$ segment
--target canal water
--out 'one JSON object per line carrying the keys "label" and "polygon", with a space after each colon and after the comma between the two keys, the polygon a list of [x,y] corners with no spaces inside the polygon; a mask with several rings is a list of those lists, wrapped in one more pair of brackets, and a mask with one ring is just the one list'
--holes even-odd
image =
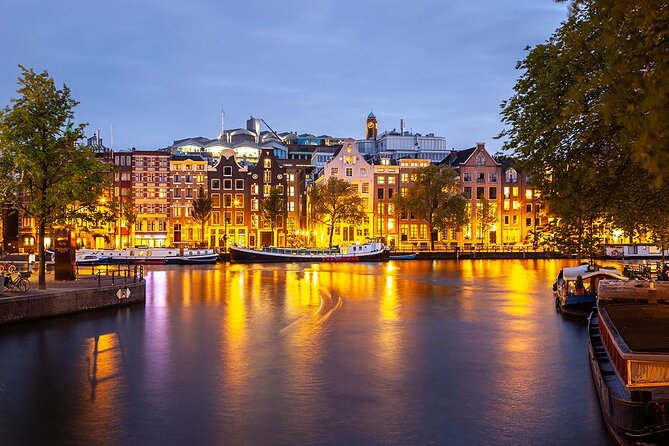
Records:
{"label": "canal water", "polygon": [[586,323],[566,320],[555,312],[551,286],[560,268],[575,262],[549,260],[441,261],[345,264],[168,266],[148,268],[146,306],[94,312],[0,328],[0,445],[52,444],[141,445],[266,445],[270,444],[403,445],[609,445],[588,367]]}

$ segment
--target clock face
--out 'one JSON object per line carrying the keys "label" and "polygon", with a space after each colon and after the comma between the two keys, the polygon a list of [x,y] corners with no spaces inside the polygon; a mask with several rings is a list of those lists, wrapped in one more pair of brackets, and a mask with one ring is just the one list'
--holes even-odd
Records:
{"label": "clock face", "polygon": [[373,122],[369,122],[367,125],[370,129],[374,127],[374,123]]}

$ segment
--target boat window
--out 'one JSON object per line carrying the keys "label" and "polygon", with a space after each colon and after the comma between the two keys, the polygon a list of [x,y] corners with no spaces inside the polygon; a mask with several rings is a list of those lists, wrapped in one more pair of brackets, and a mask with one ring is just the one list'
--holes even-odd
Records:
{"label": "boat window", "polygon": [[151,256],[152,254],[152,252],[151,251],[147,251],[147,256]]}
{"label": "boat window", "polygon": [[135,252],[134,254],[134,251],[131,250],[130,253],[131,256],[134,256]]}

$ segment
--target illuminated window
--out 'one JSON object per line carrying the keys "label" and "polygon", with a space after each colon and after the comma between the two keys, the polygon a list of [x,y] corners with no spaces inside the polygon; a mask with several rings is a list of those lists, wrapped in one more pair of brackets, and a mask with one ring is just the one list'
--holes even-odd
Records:
{"label": "illuminated window", "polygon": [[220,225],[220,213],[217,211],[213,212],[212,211],[211,220],[211,224],[214,225]]}
{"label": "illuminated window", "polygon": [[406,173],[402,173],[401,176],[401,182],[408,182],[409,179],[409,175]]}
{"label": "illuminated window", "polygon": [[253,183],[251,186],[251,194],[256,195],[259,193],[259,187],[257,183]]}
{"label": "illuminated window", "polygon": [[390,231],[394,231],[395,227],[395,219],[393,218],[388,218],[388,230]]}
{"label": "illuminated window", "polygon": [[509,198],[510,196],[510,188],[507,186],[506,185],[503,189],[504,194],[504,198]]}
{"label": "illuminated window", "polygon": [[220,207],[220,194],[216,193],[215,193],[211,195],[212,203],[212,207]]}
{"label": "illuminated window", "polygon": [[263,166],[264,168],[269,169],[272,167],[271,164],[271,159],[267,158],[265,160],[264,158]]}
{"label": "illuminated window", "polygon": [[331,168],[331,176],[338,176],[338,170],[340,169],[336,168]]}
{"label": "illuminated window", "polygon": [[393,176],[389,176],[388,179],[388,184],[393,185],[397,182],[395,182],[395,177]]}
{"label": "illuminated window", "polygon": [[363,182],[362,184],[362,188],[361,190],[363,194],[368,194],[369,192],[369,182]]}
{"label": "illuminated window", "polygon": [[258,211],[259,207],[259,202],[258,198],[253,198],[251,201],[251,210],[254,211]]}
{"label": "illuminated window", "polygon": [[235,202],[233,203],[235,206],[236,207],[244,207],[244,195],[242,194],[235,194]]}
{"label": "illuminated window", "polygon": [[295,195],[295,187],[293,186],[289,186],[288,189],[288,196],[290,197],[294,197]]}
{"label": "illuminated window", "polygon": [[235,212],[235,224],[238,225],[243,225],[244,223],[244,213],[239,211],[237,212]]}
{"label": "illuminated window", "polygon": [[287,205],[287,209],[289,212],[293,212],[295,209],[295,203],[292,201],[288,201]]}
{"label": "illuminated window", "polygon": [[530,199],[530,200],[532,199],[533,191],[531,189],[527,189],[525,194],[526,198],[526,199]]}
{"label": "illuminated window", "polygon": [[377,179],[377,184],[385,184],[385,176],[378,176]]}

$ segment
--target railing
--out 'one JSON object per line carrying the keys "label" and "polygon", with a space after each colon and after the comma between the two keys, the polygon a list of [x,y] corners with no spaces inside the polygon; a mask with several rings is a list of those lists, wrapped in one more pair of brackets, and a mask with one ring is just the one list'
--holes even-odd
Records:
{"label": "railing", "polygon": [[102,286],[103,283],[113,285],[117,283],[137,283],[144,280],[144,276],[143,265],[98,265],[76,266],[76,272],[77,276],[84,275],[88,275],[86,271],[90,271],[89,275],[94,277],[97,282],[98,286]]}

